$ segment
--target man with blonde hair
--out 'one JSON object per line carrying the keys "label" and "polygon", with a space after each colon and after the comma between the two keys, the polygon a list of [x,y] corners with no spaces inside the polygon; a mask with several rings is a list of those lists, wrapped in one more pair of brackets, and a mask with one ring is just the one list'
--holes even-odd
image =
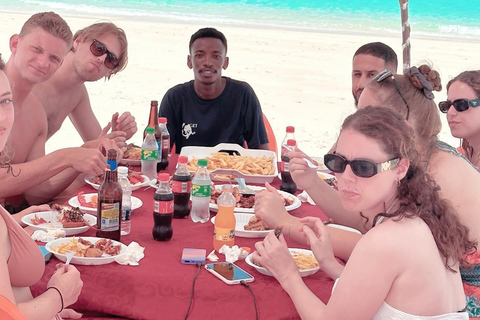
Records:
{"label": "man with blonde hair", "polygon": [[[0,186],[0,197],[5,198],[5,203],[11,212],[15,212],[29,204],[35,204],[48,202],[68,187],[80,173],[95,174],[101,174],[105,168],[106,159],[100,149],[116,148],[114,141],[106,139],[96,141],[82,147],[63,149],[45,155],[45,145],[47,137],[47,121],[41,101],[32,92],[35,86],[51,78],[61,65],[72,44],[72,33],[66,22],[57,14],[53,12],[43,12],[32,15],[23,26],[20,33],[13,35],[10,39],[11,55],[6,65],[5,72],[10,81],[13,93],[13,102],[15,110],[14,123],[8,142],[13,154],[10,161],[1,165],[0,178],[3,182]],[[23,193],[23,197],[18,196]]]}
{"label": "man with blonde hair", "polygon": [[[123,146],[124,142],[133,136],[137,129],[135,118],[127,111],[120,116],[116,112],[112,117],[112,121],[103,130],[93,112],[91,107],[88,93],[84,83],[88,81],[96,81],[102,78],[109,79],[113,75],[121,71],[126,67],[128,59],[128,44],[125,32],[114,24],[110,22],[96,23],[76,32],[71,49],[67,54],[61,67],[49,80],[37,86],[32,92],[41,100],[47,116],[48,126],[47,140],[59,130],[64,120],[68,116],[85,142],[106,136],[115,140],[119,146]],[[105,135],[112,126],[112,133]]]}

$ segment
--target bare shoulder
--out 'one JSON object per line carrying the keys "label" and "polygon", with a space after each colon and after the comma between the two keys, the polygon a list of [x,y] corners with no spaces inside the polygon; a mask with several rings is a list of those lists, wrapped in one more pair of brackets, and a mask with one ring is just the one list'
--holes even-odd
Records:
{"label": "bare shoulder", "polygon": [[[0,249],[2,258],[8,259],[10,253],[9,238],[7,226],[2,216],[0,216]],[[0,210],[4,210],[6,209],[0,208]]]}
{"label": "bare shoulder", "polygon": [[447,152],[439,151],[432,155],[430,163],[428,168],[428,172],[441,187],[446,184],[454,186],[474,182],[480,186],[480,175],[476,169],[467,161],[462,157]]}

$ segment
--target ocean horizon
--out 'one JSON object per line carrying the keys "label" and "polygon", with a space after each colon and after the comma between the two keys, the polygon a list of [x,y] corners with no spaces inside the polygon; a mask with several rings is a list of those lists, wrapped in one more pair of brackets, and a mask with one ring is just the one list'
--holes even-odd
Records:
{"label": "ocean horizon", "polygon": [[[368,1],[356,0],[345,1],[323,0],[212,0],[89,0],[79,2],[75,0],[0,0],[0,11],[12,13],[18,12],[31,14],[43,11],[54,11],[62,15],[91,16],[102,18],[119,18],[148,21],[195,23],[201,23],[211,25],[224,25],[242,27],[272,28],[316,32],[335,32],[357,34],[375,34],[400,35],[402,28],[399,2],[392,0],[372,0]],[[421,37],[448,38],[457,40],[480,41],[480,0],[474,0],[470,2],[452,2],[448,0],[438,0],[434,2],[418,1],[409,3],[409,20],[412,31],[412,36]]]}

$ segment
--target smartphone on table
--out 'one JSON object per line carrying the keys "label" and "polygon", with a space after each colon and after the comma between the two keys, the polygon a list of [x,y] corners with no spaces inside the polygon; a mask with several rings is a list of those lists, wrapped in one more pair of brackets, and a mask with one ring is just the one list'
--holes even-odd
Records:
{"label": "smartphone on table", "polygon": [[216,263],[210,263],[205,265],[206,269],[218,278],[224,282],[230,285],[239,284],[242,280],[246,282],[250,282],[254,281],[254,277],[236,265],[232,263],[226,262],[220,262]]}

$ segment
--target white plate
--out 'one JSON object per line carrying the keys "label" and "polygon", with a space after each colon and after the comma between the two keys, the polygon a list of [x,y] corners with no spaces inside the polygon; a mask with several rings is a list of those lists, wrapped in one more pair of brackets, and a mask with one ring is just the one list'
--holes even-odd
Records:
{"label": "white plate", "polygon": [[[259,231],[244,230],[244,226],[248,224],[249,220],[254,216],[254,214],[244,213],[235,212],[236,223],[235,232],[235,236],[237,237],[256,238],[262,238],[266,236],[269,232],[273,231],[273,229],[269,230]],[[215,217],[211,217],[211,221],[214,225],[215,219]]]}
{"label": "white plate", "polygon": [[[73,207],[78,207],[83,212],[96,214],[97,212],[97,207],[93,207],[95,208],[81,206],[77,196],[73,196],[68,202],[69,205]],[[139,198],[132,196],[131,198],[132,206],[131,210],[133,211],[134,210],[140,208],[143,204],[143,203]],[[86,201],[89,202],[92,196],[94,196],[99,195],[96,193],[87,193],[89,194],[84,194]]]}
{"label": "white plate", "polygon": [[328,224],[327,227],[330,227],[339,229],[356,233],[361,234],[361,232],[359,230],[349,227],[341,225],[335,224]]}
{"label": "white plate", "polygon": [[[104,254],[100,257],[80,257],[74,256],[71,261],[72,264],[85,265],[101,265],[110,263],[114,261],[118,257],[126,253],[127,249],[127,246],[117,241],[113,240],[111,241],[116,245],[121,245],[121,249],[119,254],[115,256]],[[57,252],[51,249],[52,246],[57,246],[61,244],[69,242],[69,238],[61,238],[59,239],[53,240],[47,243],[45,247],[48,251],[53,253],[58,259],[64,262],[66,261],[66,255]],[[102,238],[92,237],[80,237],[83,239],[91,242],[94,244]]]}
{"label": "white plate", "polygon": [[329,179],[335,179],[337,178],[333,175],[329,173],[323,172],[317,172],[317,175],[324,180]]}
{"label": "white plate", "polygon": [[141,166],[141,160],[127,159],[121,159],[120,164],[128,165],[133,166]]}
{"label": "white plate", "polygon": [[[134,191],[144,186],[145,186],[149,185],[150,179],[145,175],[140,175],[144,178],[144,182],[140,183],[132,184],[131,187],[132,191]],[[93,183],[90,180],[95,176],[89,175],[84,179],[87,184],[91,185],[94,189],[98,190],[98,189],[100,185]]]}
{"label": "white plate", "polygon": [[[295,196],[289,193],[279,190],[277,190],[280,194],[286,198],[293,198],[294,202],[290,205],[285,207],[287,211],[293,210],[296,209],[302,205],[301,201]],[[241,208],[235,207],[234,212],[250,213],[253,214],[254,212],[254,208]],[[211,203],[210,202],[209,207],[211,211],[216,212],[218,211],[218,207],[217,204]],[[264,190],[266,188],[264,187],[246,185],[250,188],[256,191]],[[221,192],[223,185],[215,185],[216,190]],[[237,185],[233,185],[233,187],[238,187]]]}
{"label": "white plate", "polygon": [[[273,276],[266,268],[258,266],[257,265],[253,263],[252,258],[253,253],[247,256],[245,260],[249,265],[253,267],[259,272],[264,275]],[[311,269],[299,270],[301,277],[304,277],[312,275],[316,273],[316,272],[321,268],[317,267]],[[312,251],[310,250],[293,248],[289,248],[290,253],[295,252],[296,252],[308,255],[313,255]]]}
{"label": "white plate", "polygon": [[[37,212],[26,215],[21,218],[21,221],[32,228],[34,230],[44,230],[46,231],[50,229],[61,229],[65,231],[67,236],[79,234],[87,231],[91,227],[87,225],[82,227],[68,228],[64,228],[61,222],[57,218],[59,211],[53,210],[51,211]],[[97,218],[95,216],[88,214],[84,214],[84,220],[91,225],[95,226],[97,222]],[[36,225],[32,223],[32,219],[34,219],[35,215],[39,218],[45,219],[48,223]]]}
{"label": "white plate", "polygon": [[150,186],[156,189],[158,188],[157,179],[153,179],[149,181],[149,186]]}

